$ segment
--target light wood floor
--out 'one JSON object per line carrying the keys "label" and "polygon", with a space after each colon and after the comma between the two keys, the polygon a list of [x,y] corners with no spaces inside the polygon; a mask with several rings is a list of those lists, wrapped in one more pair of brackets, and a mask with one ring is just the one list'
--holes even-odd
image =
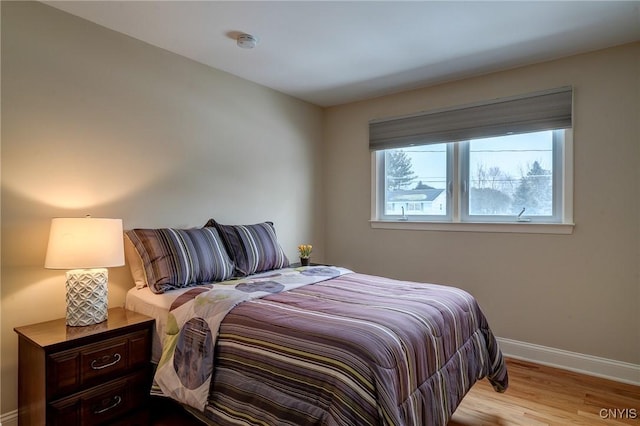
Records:
{"label": "light wood floor", "polygon": [[[640,387],[633,386],[526,362],[507,359],[510,382],[510,386],[506,393],[501,394],[494,391],[486,379],[475,384],[456,411],[448,426],[534,426],[551,425],[555,426],[576,425],[623,425],[628,424],[640,426]],[[200,424],[186,413],[182,408],[169,402],[161,400],[152,411],[152,426],[195,426]],[[611,417],[615,411],[618,419],[601,419],[600,411]]]}
{"label": "light wood floor", "polygon": [[623,425],[628,424],[640,426],[640,387],[620,383],[526,362],[507,359],[510,382],[508,390],[502,394],[495,392],[486,379],[476,383],[456,411],[448,426],[513,425],[531,426],[550,425]]}

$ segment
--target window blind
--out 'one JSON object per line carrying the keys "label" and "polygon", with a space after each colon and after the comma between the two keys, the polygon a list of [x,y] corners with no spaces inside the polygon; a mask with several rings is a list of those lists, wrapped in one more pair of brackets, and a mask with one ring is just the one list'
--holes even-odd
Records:
{"label": "window blind", "polygon": [[501,136],[510,134],[559,129],[572,127],[572,102],[573,92],[570,86],[509,98],[504,98],[484,103],[457,107],[405,117],[371,121],[369,127],[370,150],[379,150],[404,147],[409,146],[461,141],[480,138]]}

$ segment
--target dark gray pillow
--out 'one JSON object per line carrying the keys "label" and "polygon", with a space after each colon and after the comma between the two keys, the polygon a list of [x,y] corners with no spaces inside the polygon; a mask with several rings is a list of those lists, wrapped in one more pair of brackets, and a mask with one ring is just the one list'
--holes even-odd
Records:
{"label": "dark gray pillow", "polygon": [[217,229],[228,253],[235,265],[235,276],[245,276],[266,271],[283,268],[289,266],[289,262],[277,239],[273,222],[267,222],[251,225],[224,225],[217,223],[214,219],[210,219],[205,226]]}

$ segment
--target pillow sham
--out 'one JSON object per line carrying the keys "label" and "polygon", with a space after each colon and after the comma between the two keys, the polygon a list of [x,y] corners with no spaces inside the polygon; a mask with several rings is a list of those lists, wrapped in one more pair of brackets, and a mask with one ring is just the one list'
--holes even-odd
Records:
{"label": "pillow sham", "polygon": [[226,252],[220,236],[215,228],[183,229],[163,228],[165,229],[135,229],[126,232],[142,261],[147,284],[152,292],[160,294],[172,289],[187,287],[203,283],[222,281],[232,277],[234,270],[233,263]]}
{"label": "pillow sham", "polygon": [[289,266],[289,262],[278,241],[273,223],[267,222],[251,225],[223,225],[210,218],[204,227],[213,227],[218,230],[228,253],[235,265],[235,276],[239,277],[282,268]]}

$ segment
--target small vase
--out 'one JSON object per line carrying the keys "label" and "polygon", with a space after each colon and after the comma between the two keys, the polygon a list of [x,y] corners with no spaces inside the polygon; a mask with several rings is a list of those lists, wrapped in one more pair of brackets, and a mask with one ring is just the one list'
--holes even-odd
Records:
{"label": "small vase", "polygon": [[308,266],[309,264],[310,259],[308,258],[300,258],[301,267],[302,266]]}

